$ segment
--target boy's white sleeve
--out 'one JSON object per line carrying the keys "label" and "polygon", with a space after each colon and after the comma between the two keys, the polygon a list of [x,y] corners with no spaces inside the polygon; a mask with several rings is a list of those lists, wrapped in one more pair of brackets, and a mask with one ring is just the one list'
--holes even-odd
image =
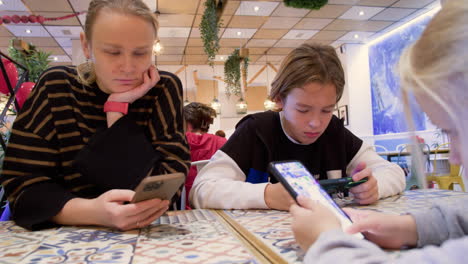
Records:
{"label": "boy's white sleeve", "polygon": [[199,208],[228,209],[268,209],[264,199],[265,186],[269,183],[261,183],[253,184],[245,181],[246,176],[233,159],[228,155],[219,149],[212,157],[209,163],[203,167],[196,177],[189,196],[192,207]]}
{"label": "boy's white sleeve", "polygon": [[372,147],[364,143],[348,165],[346,171],[349,177],[360,162],[365,162],[367,167],[372,169],[372,173],[377,180],[379,195],[379,199],[398,194],[405,190],[406,182],[404,172],[397,164],[389,162],[378,155]]}

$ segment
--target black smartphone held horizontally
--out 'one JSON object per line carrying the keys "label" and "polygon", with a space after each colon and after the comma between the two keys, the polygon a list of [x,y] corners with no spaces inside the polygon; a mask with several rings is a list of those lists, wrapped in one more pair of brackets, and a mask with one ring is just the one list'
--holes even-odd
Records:
{"label": "black smartphone held horizontally", "polygon": [[170,201],[177,191],[182,185],[185,181],[185,177],[183,173],[173,173],[169,174],[154,176],[149,176],[143,179],[135,189],[135,194],[131,202],[135,203],[146,200],[155,198],[159,198],[162,200],[168,200]]}
{"label": "black smartphone held horizontally", "polygon": [[357,186],[363,183],[367,182],[368,178],[364,178],[358,181],[353,181],[352,177],[342,177],[344,178],[332,179],[320,180],[318,181],[322,188],[326,190],[328,194],[333,194],[339,192],[343,192],[347,191],[353,187]]}
{"label": "black smartphone held horizontally", "polygon": [[[285,188],[296,201],[298,195],[304,196],[318,201],[323,205],[333,211],[340,221],[343,229],[352,225],[352,223],[350,219],[333,200],[328,194],[314,178],[301,162],[293,160],[293,161],[270,162],[269,169],[272,174],[278,181],[282,183]],[[365,238],[360,232],[354,235],[360,238]]]}

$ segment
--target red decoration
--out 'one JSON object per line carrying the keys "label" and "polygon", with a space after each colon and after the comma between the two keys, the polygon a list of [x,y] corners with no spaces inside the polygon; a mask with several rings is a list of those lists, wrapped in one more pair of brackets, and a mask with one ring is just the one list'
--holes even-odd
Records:
{"label": "red decoration", "polygon": [[20,16],[16,15],[14,15],[11,17],[11,21],[16,24],[21,22]]}
{"label": "red decoration", "polygon": [[37,21],[37,19],[35,15],[31,15],[27,18],[29,18],[29,22],[34,23],[38,22]]}
{"label": "red decoration", "polygon": [[[16,68],[14,64],[10,60],[3,58],[2,59],[3,63],[12,88],[13,89],[14,89],[17,83],[18,79],[18,73]],[[0,69],[0,92],[4,94],[9,94],[9,90],[5,79]]]}
{"label": "red decoration", "polygon": [[18,103],[18,105],[21,109],[28,96],[34,87],[35,83],[31,82],[24,82],[20,87],[17,92],[16,95],[16,99]]}
{"label": "red decoration", "polygon": [[46,21],[54,21],[67,19],[69,18],[78,16],[84,13],[87,13],[84,11],[60,17],[48,18],[46,18],[40,15],[39,16],[31,15],[27,16],[23,15],[24,16],[15,15],[11,16],[11,17],[7,15],[2,17],[0,17],[0,25],[3,23],[8,24],[12,22],[15,23],[39,23],[43,24]]}
{"label": "red decoration", "polygon": [[21,22],[24,23],[28,23],[29,21],[29,20],[28,16],[23,15],[22,17],[21,15]]}
{"label": "red decoration", "polygon": [[7,15],[5,16],[3,16],[3,23],[7,24],[11,22],[11,17]]}

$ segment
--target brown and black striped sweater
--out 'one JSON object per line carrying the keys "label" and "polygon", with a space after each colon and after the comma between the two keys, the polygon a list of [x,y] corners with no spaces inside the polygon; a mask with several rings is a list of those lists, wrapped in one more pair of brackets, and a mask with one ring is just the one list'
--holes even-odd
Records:
{"label": "brown and black striped sweater", "polygon": [[[135,175],[136,171],[141,174],[142,160],[151,160],[154,173],[188,172],[190,155],[184,132],[182,110],[182,86],[180,80],[173,74],[160,71],[161,81],[144,96],[129,106],[129,113],[107,128],[106,115],[103,111],[103,105],[108,97],[96,84],[85,86],[78,81],[75,67],[60,66],[48,69],[42,76],[26,101],[14,124],[6,152],[0,182],[4,187],[9,201],[13,219],[19,225],[29,229],[40,229],[51,225],[50,219],[62,209],[66,202],[75,197],[93,198],[110,189],[117,188],[133,189],[144,175]],[[86,166],[76,164],[77,154],[83,154],[80,161],[91,164],[90,168],[97,170],[88,172]]]}

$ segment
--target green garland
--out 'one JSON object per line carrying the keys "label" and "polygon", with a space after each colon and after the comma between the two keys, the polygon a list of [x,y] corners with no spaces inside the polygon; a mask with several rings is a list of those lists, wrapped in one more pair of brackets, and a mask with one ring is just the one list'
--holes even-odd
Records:
{"label": "green garland", "polygon": [[219,23],[216,13],[216,0],[207,0],[205,3],[205,10],[203,14],[199,28],[200,28],[201,37],[203,41],[204,46],[204,50],[208,57],[208,64],[213,67],[215,57],[220,47],[219,40],[219,28],[222,26],[221,21]]}
{"label": "green garland", "polygon": [[[21,51],[16,50],[13,46],[13,40],[11,40],[8,48],[8,52],[11,58],[28,69],[29,73],[29,81],[36,83],[42,73],[48,68],[51,61],[48,57],[52,54],[49,52],[45,52],[38,50],[35,46],[30,43],[29,44],[30,49],[28,53]],[[18,67],[18,74],[21,75],[23,71],[22,69]]]}
{"label": "green garland", "polygon": [[286,6],[295,8],[299,8],[314,9],[318,10],[322,7],[327,4],[328,0],[284,0],[285,7]]}
{"label": "green garland", "polygon": [[241,62],[245,63],[243,69],[245,72],[246,77],[247,75],[247,71],[249,62],[249,58],[240,58],[240,51],[237,47],[233,52],[228,58],[225,62],[224,67],[224,76],[226,84],[226,90],[225,92],[228,97],[232,94],[239,96],[241,93]]}

